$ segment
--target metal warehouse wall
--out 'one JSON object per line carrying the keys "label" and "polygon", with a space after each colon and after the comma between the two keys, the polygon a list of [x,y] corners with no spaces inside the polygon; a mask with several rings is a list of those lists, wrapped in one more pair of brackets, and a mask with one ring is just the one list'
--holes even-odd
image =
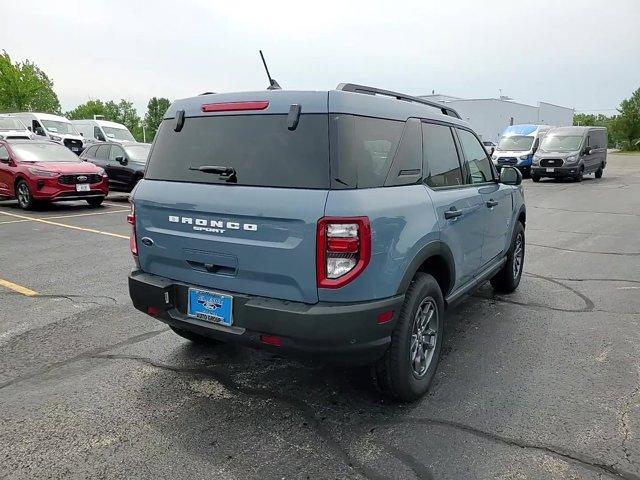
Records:
{"label": "metal warehouse wall", "polygon": [[573,124],[574,109],[563,107],[540,101],[539,106],[530,105],[498,99],[458,99],[445,95],[427,95],[422,97],[438,101],[456,109],[462,118],[470,123],[476,132],[485,140],[497,141],[506,127],[510,125],[513,117],[513,124],[544,124],[556,126],[568,126]]}

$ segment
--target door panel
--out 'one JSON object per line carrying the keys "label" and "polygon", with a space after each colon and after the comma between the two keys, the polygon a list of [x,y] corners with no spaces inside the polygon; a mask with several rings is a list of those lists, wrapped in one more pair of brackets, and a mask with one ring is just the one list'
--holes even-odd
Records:
{"label": "door panel", "polygon": [[509,245],[509,234],[511,230],[511,212],[513,211],[512,188],[506,185],[497,184],[480,187],[486,212],[484,234],[484,241],[482,259],[481,265],[483,266],[502,254]]}
{"label": "door panel", "polygon": [[117,145],[112,145],[109,158],[110,169],[112,173],[112,177],[110,176],[113,184],[119,188],[129,186],[132,180],[132,170],[129,164],[123,165],[115,159],[119,157],[127,158],[123,148]]}
{"label": "door panel", "polygon": [[[0,195],[4,195],[8,196],[12,194],[13,175],[12,170],[14,168],[5,163],[0,163]],[[0,158],[8,158],[9,154],[7,150],[4,146],[0,146]]]}

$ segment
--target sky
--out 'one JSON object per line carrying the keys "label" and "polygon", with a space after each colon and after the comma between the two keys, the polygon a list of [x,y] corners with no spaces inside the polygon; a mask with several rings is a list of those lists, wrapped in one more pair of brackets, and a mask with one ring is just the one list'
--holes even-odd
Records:
{"label": "sky", "polygon": [[91,99],[132,101],[142,116],[150,97],[184,98],[208,91],[218,92],[263,90],[268,84],[257,50],[264,50],[272,76],[286,89],[327,90],[342,82],[359,83],[415,95],[441,93],[467,98],[486,98],[507,95],[520,102],[536,104],[541,100],[588,112],[610,113],[640,85],[640,0],[541,0],[520,2],[496,0],[399,1],[275,1],[157,0],[150,2],[127,0],[54,2],[33,0],[27,4],[3,0],[0,28],[0,49],[6,50],[14,61],[29,59],[41,67],[53,81],[64,112]]}

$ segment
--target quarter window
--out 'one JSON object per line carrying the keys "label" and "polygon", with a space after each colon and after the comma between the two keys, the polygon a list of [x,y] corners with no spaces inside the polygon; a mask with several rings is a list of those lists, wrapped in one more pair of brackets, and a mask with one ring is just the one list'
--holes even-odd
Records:
{"label": "quarter window", "polygon": [[458,129],[458,134],[465,158],[466,176],[466,183],[473,184],[484,183],[493,181],[493,173],[489,159],[484,148],[474,134],[466,130]]}
{"label": "quarter window", "polygon": [[107,161],[109,157],[109,155],[110,145],[102,145],[100,146],[99,146],[97,151],[96,156],[97,159]]}
{"label": "quarter window", "polygon": [[442,125],[422,123],[423,140],[424,170],[427,173],[427,184],[432,187],[443,187],[458,186],[464,184],[458,154],[452,132],[450,127]]}

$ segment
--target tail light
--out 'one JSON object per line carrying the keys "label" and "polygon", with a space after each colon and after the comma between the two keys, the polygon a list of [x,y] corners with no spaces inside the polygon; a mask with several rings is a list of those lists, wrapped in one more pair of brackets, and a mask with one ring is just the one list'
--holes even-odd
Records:
{"label": "tail light", "polygon": [[368,217],[323,217],[318,221],[317,232],[317,287],[322,288],[339,288],[354,280],[367,266],[370,260],[371,252],[371,231]]}
{"label": "tail light", "polygon": [[135,208],[133,202],[131,205],[131,212],[127,216],[127,222],[132,225],[132,229],[130,235],[130,250],[133,256],[137,256],[138,254],[136,235],[135,220]]}

